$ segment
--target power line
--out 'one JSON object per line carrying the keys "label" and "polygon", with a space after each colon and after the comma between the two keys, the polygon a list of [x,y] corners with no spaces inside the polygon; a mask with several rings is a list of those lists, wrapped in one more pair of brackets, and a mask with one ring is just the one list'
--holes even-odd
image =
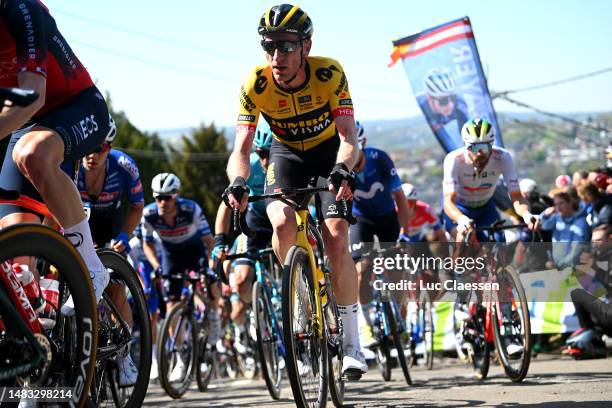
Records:
{"label": "power line", "polygon": [[591,129],[592,130],[608,132],[610,131],[608,128],[597,126],[584,121],[579,121],[569,117],[554,113],[542,110],[533,106],[516,100],[511,98],[506,95],[499,95],[499,98],[503,99],[520,107],[526,108],[546,116],[552,117],[566,122],[571,123],[579,127]]}
{"label": "power line", "polygon": [[180,161],[197,162],[203,162],[224,161],[228,159],[231,153],[212,153],[192,152],[180,151],[174,152],[162,150],[145,150],[120,147],[120,150],[123,151],[131,156],[136,158],[155,159],[169,161],[174,153],[180,156]]}
{"label": "power line", "polygon": [[558,85],[579,80],[603,74],[612,71],[612,67],[608,67],[603,69],[567,78],[549,82],[531,86],[498,92],[494,92],[492,96],[493,99],[497,97],[502,97],[511,93],[516,93],[534,90]]}

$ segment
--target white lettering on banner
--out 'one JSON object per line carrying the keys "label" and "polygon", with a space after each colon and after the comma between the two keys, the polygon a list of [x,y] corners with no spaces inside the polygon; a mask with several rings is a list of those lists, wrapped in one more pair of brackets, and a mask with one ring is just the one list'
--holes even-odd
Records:
{"label": "white lettering on banner", "polygon": [[453,55],[453,61],[455,64],[455,74],[460,84],[463,98],[467,105],[470,117],[483,116],[487,116],[491,113],[485,98],[485,93],[480,84],[477,66],[478,61],[474,61],[474,56],[471,48],[468,44],[458,47],[450,47],[450,50]]}

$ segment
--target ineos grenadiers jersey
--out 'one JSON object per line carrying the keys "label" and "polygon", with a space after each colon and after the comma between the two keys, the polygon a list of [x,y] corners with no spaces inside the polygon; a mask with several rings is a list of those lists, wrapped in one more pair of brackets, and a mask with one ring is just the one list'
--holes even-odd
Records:
{"label": "ineos grenadiers jersey", "polygon": [[466,207],[473,208],[482,207],[492,198],[500,176],[504,177],[509,193],[520,191],[515,167],[512,156],[506,149],[494,146],[488,162],[479,175],[469,160],[467,149],[463,147],[449,153],[444,160],[443,194],[457,192],[457,202]]}
{"label": "ineos grenadiers jersey", "polygon": [[154,239],[153,232],[157,232],[164,250],[168,252],[179,251],[183,251],[190,246],[201,247],[202,243],[201,237],[212,234],[209,225],[200,207],[196,202],[184,198],[178,197],[176,202],[177,208],[177,212],[174,226],[168,226],[159,213],[156,203],[152,203],[146,206],[143,213],[142,224],[143,239],[148,242],[152,242]]}
{"label": "ineos grenadiers jersey", "polygon": [[255,129],[260,113],[269,124],[275,138],[291,148],[301,151],[309,150],[326,140],[338,136],[334,119],[340,116],[353,116],[353,107],[346,77],[340,64],[331,58],[319,57],[306,57],[306,81],[300,88],[289,90],[281,88],[274,80],[271,67],[267,64],[256,67],[248,77],[241,88],[239,113],[236,128],[247,127]]}
{"label": "ineos grenadiers jersey", "polygon": [[[246,183],[250,190],[249,195],[260,195],[264,193],[264,190],[266,173],[262,166],[258,155],[253,152],[250,156],[250,175]],[[249,203],[250,210],[254,212],[257,217],[267,218],[266,209],[266,205],[264,199],[253,203]]]}
{"label": "ineos grenadiers jersey", "polygon": [[365,166],[363,172],[356,174],[356,187],[353,197],[353,214],[361,216],[382,216],[395,211],[395,203],[391,193],[401,189],[401,181],[397,173],[392,160],[384,151],[370,147],[365,147]]}
{"label": "ineos grenadiers jersey", "polygon": [[39,117],[60,107],[79,92],[94,85],[86,69],[78,59],[59,31],[47,8],[40,1],[32,0],[1,0],[0,5],[0,86],[11,87],[18,86],[18,74],[24,72],[36,73],[46,77],[46,93],[45,104],[33,117]]}
{"label": "ineos grenadiers jersey", "polygon": [[130,205],[136,205],[144,203],[144,195],[138,169],[132,158],[126,154],[117,150],[111,149],[107,157],[105,164],[105,178],[102,190],[99,196],[95,197],[91,197],[88,193],[85,178],[85,169],[82,164],[79,169],[79,173],[77,185],[83,204],[91,209],[92,216],[102,213],[111,212],[117,212],[120,208],[122,193],[126,193]]}

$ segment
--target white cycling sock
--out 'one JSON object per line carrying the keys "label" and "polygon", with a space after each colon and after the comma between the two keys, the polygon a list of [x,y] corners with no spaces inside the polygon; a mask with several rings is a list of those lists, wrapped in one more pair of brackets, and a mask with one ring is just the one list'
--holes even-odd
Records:
{"label": "white cycling sock", "polygon": [[355,303],[351,305],[338,305],[339,312],[342,320],[343,328],[343,347],[352,346],[359,350],[360,348],[360,343],[358,331],[358,317],[359,303]]}
{"label": "white cycling sock", "polygon": [[85,262],[86,265],[90,271],[94,273],[105,269],[102,263],[97,255],[94,247],[90,229],[87,219],[85,217],[82,221],[73,226],[64,229],[64,235],[75,247]]}

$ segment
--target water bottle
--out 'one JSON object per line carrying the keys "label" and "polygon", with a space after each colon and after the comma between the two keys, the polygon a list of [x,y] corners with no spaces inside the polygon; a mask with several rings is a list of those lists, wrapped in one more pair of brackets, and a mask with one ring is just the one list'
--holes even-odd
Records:
{"label": "water bottle", "polygon": [[41,314],[40,313],[39,321],[45,330],[50,330],[54,328],[56,323],[57,313],[59,302],[59,282],[54,279],[52,275],[48,275],[45,279],[40,279],[40,286],[42,294],[46,302],[45,308]]}
{"label": "water bottle", "polygon": [[21,283],[33,309],[37,314],[42,312],[45,308],[45,299],[42,297],[39,285],[33,274],[29,269],[28,265],[15,263],[12,266],[15,273],[18,279]]}

